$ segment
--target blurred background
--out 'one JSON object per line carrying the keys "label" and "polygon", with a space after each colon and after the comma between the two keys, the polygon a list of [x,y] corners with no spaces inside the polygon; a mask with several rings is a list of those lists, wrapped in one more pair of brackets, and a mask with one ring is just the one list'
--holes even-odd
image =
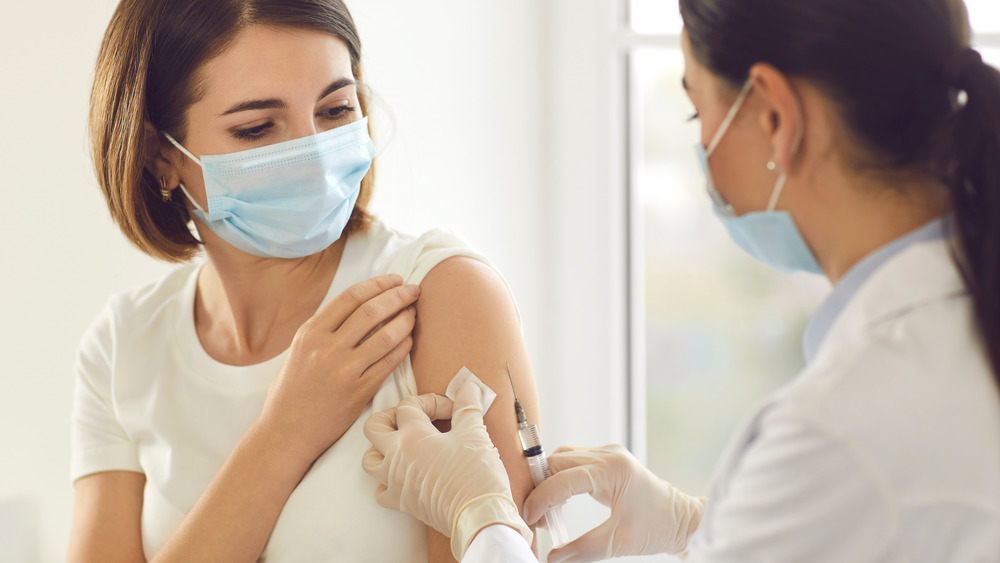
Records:
{"label": "blurred background", "polygon": [[[679,86],[683,65],[679,46],[680,20],[673,0],[508,0],[504,2],[348,0],[364,42],[367,80],[378,98],[372,113],[379,152],[375,212],[394,228],[415,233],[440,226],[457,232],[494,260],[509,281],[520,307],[543,408],[541,427],[546,446],[625,443],[658,474],[693,494],[701,494],[726,439],[757,400],[793,376],[802,365],[799,335],[828,286],[808,276],[779,277],[737,251],[711,213],[694,153],[698,125],[686,123],[693,110]],[[80,336],[110,295],[157,279],[171,269],[130,247],[111,222],[88,161],[85,119],[97,46],[117,2],[110,0],[7,3],[0,19],[0,80],[6,129],[0,139],[4,216],[0,226],[0,355],[5,361],[0,410],[0,562],[63,561],[72,511],[72,488],[68,476],[73,357]],[[980,48],[994,64],[1000,63],[1000,8],[995,0],[968,0]],[[583,498],[566,509],[571,535],[603,519],[602,508]]]}

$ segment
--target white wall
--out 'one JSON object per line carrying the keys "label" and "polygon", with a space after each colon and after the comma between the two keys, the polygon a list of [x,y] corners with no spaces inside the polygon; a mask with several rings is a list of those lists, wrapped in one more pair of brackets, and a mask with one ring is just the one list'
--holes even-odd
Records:
{"label": "white wall", "polygon": [[[504,2],[349,0],[367,49],[368,81],[383,100],[377,112],[381,172],[374,207],[392,226],[414,232],[441,225],[459,232],[498,263],[518,298],[544,407],[546,443],[601,443],[623,439],[621,301],[609,297],[620,293],[619,200],[614,189],[617,173],[606,157],[616,141],[612,114],[614,66],[605,46],[611,25],[605,2],[510,0]],[[169,269],[131,248],[111,223],[92,174],[86,151],[85,114],[95,52],[115,3],[110,0],[56,0],[52,2],[9,2],[0,21],[0,93],[3,109],[0,160],[4,218],[0,225],[0,356],[6,360],[0,412],[0,561],[56,561],[64,558],[72,506],[72,489],[68,479],[68,432],[74,350],[80,335],[111,294],[157,278]]]}

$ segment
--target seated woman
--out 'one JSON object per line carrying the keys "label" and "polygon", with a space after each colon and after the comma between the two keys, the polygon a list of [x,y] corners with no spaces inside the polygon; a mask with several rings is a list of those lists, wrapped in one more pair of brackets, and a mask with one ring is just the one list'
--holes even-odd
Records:
{"label": "seated woman", "polygon": [[516,309],[506,284],[489,263],[453,237],[436,230],[416,239],[394,232],[364,211],[372,192],[372,144],[368,133],[358,34],[341,0],[123,0],[114,14],[100,50],[91,102],[91,137],[97,176],[113,217],[128,239],[149,256],[185,264],[155,284],[113,297],[83,339],[78,358],[72,430],[72,472],[76,493],[69,559],[73,561],[451,561],[449,540],[404,514],[378,507],[374,499],[375,482],[360,467],[368,444],[361,429],[370,412],[391,407],[407,395],[443,391],[462,366],[467,366],[500,395],[486,420],[509,473],[516,500],[521,503],[532,485],[517,439],[512,394],[504,366],[509,361],[527,415],[537,419],[535,392]]}

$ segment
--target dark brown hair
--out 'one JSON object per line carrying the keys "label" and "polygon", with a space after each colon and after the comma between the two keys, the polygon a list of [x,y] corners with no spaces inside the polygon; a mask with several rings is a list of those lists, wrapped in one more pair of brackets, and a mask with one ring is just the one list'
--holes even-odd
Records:
{"label": "dark brown hair", "polygon": [[[166,131],[182,142],[186,134],[185,112],[201,95],[196,73],[206,61],[222,52],[244,28],[254,24],[311,29],[339,37],[349,49],[354,79],[362,81],[361,43],[351,15],[341,0],[122,0],[113,15],[100,48],[90,103],[90,133],[92,157],[97,177],[112,216],[128,239],[149,256],[173,262],[189,260],[201,246],[188,227],[189,213],[178,201],[163,203],[158,180],[144,168],[150,135]],[[371,219],[366,210],[373,190],[374,165],[361,183],[359,198],[344,234],[364,229]],[[357,93],[362,114],[367,115],[368,101],[362,88]]]}
{"label": "dark brown hair", "polygon": [[938,179],[949,187],[959,246],[952,252],[973,299],[978,328],[996,376],[1000,380],[1000,74],[969,47],[970,30],[966,8],[960,0],[680,0],[680,7],[695,59],[737,88],[744,83],[753,64],[767,62],[788,75],[809,79],[837,102],[841,118],[871,161],[857,164],[890,172],[916,172]]}

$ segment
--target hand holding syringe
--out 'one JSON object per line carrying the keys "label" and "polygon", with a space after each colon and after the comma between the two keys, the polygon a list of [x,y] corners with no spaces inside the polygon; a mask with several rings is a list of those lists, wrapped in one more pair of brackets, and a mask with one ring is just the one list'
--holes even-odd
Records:
{"label": "hand holding syringe", "polygon": [[[537,429],[536,425],[528,424],[525,414],[514,389],[513,381],[508,364],[507,369],[514,395],[515,414],[517,418],[519,436],[525,456],[528,462],[530,472],[535,488],[551,475]],[[549,532],[554,546],[559,546],[567,543],[567,535],[562,520],[561,507],[555,507],[548,510],[544,516],[545,526]]]}

